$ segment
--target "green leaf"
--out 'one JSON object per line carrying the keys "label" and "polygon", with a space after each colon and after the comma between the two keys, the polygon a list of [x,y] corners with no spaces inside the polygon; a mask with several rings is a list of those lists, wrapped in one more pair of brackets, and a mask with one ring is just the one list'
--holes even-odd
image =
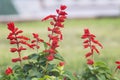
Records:
{"label": "green leaf", "polygon": [[13,68],[13,70],[16,70],[21,69],[21,66],[19,65],[15,65]]}
{"label": "green leaf", "polygon": [[48,46],[46,42],[43,42],[45,50],[46,50]]}
{"label": "green leaf", "polygon": [[51,70],[55,69],[56,65],[54,64],[48,64],[47,71],[53,71]]}
{"label": "green leaf", "polygon": [[23,70],[27,72],[28,71],[33,67],[32,64],[26,64],[23,66]]}
{"label": "green leaf", "polygon": [[64,58],[58,53],[54,55],[55,59],[57,59],[63,61],[64,61]]}
{"label": "green leaf", "polygon": [[104,77],[106,76],[102,74],[98,74],[100,75],[96,75],[98,79],[99,80],[108,80]]}
{"label": "green leaf", "polygon": [[63,76],[64,76],[71,80],[76,80],[76,79],[71,72],[67,71],[66,70],[63,74]]}
{"label": "green leaf", "polygon": [[41,77],[43,75],[35,68],[30,70],[29,71],[29,76],[32,77]]}
{"label": "green leaf", "polygon": [[29,55],[29,59],[32,59],[37,60],[38,59],[40,55],[36,53]]}
{"label": "green leaf", "polygon": [[58,69],[54,69],[50,72],[48,73],[51,75],[53,75],[57,77],[60,76],[60,73]]}
{"label": "green leaf", "polygon": [[32,80],[38,80],[38,78],[32,78]]}

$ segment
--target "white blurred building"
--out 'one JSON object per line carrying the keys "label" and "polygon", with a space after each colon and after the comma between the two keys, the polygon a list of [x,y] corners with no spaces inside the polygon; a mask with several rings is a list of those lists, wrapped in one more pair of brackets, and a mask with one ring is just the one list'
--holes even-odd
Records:
{"label": "white blurred building", "polygon": [[25,20],[35,20],[40,19],[46,16],[46,15],[53,14],[51,13],[55,14],[55,9],[59,7],[62,4],[64,4],[68,6],[67,13],[68,11],[68,18],[89,18],[109,16],[120,16],[120,0],[12,0],[12,2],[15,8],[18,13],[19,14],[9,15],[4,15],[0,16],[0,21],[5,21],[18,20],[16,21]]}

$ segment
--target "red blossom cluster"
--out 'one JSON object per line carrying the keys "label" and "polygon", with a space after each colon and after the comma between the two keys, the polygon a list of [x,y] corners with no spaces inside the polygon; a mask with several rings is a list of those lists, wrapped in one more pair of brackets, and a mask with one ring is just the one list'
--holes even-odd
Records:
{"label": "red blossom cluster", "polygon": [[44,42],[44,40],[38,37],[40,36],[36,33],[33,33],[33,37],[35,38],[31,41],[32,45],[31,43],[31,48],[35,49],[34,48],[35,46],[37,50],[40,48],[39,43]]}
{"label": "red blossom cluster", "polygon": [[94,60],[89,58],[91,55],[92,57],[94,52],[95,52],[99,54],[100,54],[98,49],[97,49],[96,45],[100,46],[102,49],[103,47],[99,41],[94,39],[97,37],[95,35],[90,33],[89,29],[84,29],[84,33],[81,38],[84,39],[85,39],[83,43],[84,48],[90,48],[90,51],[87,53],[86,53],[85,57],[90,59],[87,60],[87,64],[91,64],[90,65],[94,64]]}
{"label": "red blossom cluster", "polygon": [[30,44],[27,43],[27,41],[31,40],[27,37],[20,34],[24,32],[23,31],[18,29],[17,26],[16,28],[13,22],[11,22],[7,24],[8,25],[8,29],[10,32],[7,38],[8,39],[10,40],[10,44],[16,45],[16,47],[10,49],[10,50],[12,53],[17,52],[19,56],[18,58],[14,58],[13,57],[12,62],[18,62],[19,60],[20,64],[22,60],[25,60],[29,58],[26,56],[22,57],[21,55],[21,51],[26,50],[26,48],[22,45],[26,45],[30,47]]}
{"label": "red blossom cluster", "polygon": [[63,22],[65,21],[67,13],[66,14],[65,9],[68,7],[64,5],[62,5],[61,4],[60,9],[56,9],[57,15],[49,15],[46,17],[42,19],[42,21],[49,20],[47,19],[52,19],[51,23],[50,21],[51,26],[53,26],[53,28],[48,27],[48,31],[52,33],[48,34],[49,40],[48,44],[49,44],[50,47],[48,47],[50,48],[44,51],[48,53],[47,59],[49,60],[47,61],[52,61],[54,58],[54,54],[56,54],[56,48],[59,47],[59,41],[63,39],[62,35],[61,28],[64,28],[64,26]]}

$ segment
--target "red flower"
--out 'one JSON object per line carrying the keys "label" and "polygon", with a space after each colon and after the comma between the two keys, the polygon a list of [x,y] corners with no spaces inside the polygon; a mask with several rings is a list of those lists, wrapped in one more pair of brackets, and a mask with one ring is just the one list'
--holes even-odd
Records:
{"label": "red flower", "polygon": [[38,49],[40,48],[40,47],[38,43],[43,42],[44,42],[44,40],[38,37],[40,36],[36,33],[33,33],[33,37],[36,38],[31,41],[32,44],[30,45],[29,46],[34,49],[35,46],[37,50]]}
{"label": "red flower", "polygon": [[[49,54],[47,57],[48,61],[52,61],[54,58],[54,54],[56,54],[57,49],[56,51],[57,47],[59,47],[59,41],[63,39],[62,35],[61,28],[64,28],[64,24],[63,23],[67,17],[66,18],[67,12],[66,14],[65,9],[68,7],[64,5],[62,5],[61,4],[60,9],[56,9],[57,15],[52,15],[54,14],[49,15],[42,19],[42,21],[49,20],[47,19],[52,19],[52,21],[50,21],[50,25],[54,27],[52,28],[48,27],[48,31],[50,32],[48,35],[49,41],[47,42],[45,42],[49,48],[46,50],[43,51],[47,53]],[[31,42],[35,43],[35,41],[33,41]]]}
{"label": "red flower", "polygon": [[65,64],[65,62],[60,62],[59,64],[60,66],[64,66]]}
{"label": "red flower", "polygon": [[21,52],[22,50],[26,50],[26,48],[22,46],[25,45],[29,47],[30,47],[30,44],[26,42],[29,40],[31,40],[27,37],[19,34],[22,34],[23,32],[24,31],[20,30],[16,27],[15,26],[13,22],[11,22],[7,24],[8,26],[8,30],[10,30],[11,31],[8,36],[8,37],[6,38],[10,40],[10,44],[18,45],[15,47],[17,48],[11,48],[10,51],[13,52],[18,52],[18,56],[20,57],[12,59],[12,62],[18,62],[19,60],[21,67],[22,65],[22,59]]}
{"label": "red flower", "polygon": [[94,64],[94,61],[91,59],[87,59],[87,64],[92,65]]}
{"label": "red flower", "polygon": [[89,29],[84,29],[84,33],[81,38],[84,39],[85,39],[83,43],[85,49],[86,48],[90,48],[90,50],[86,55],[85,54],[86,58],[93,55],[94,51],[99,54],[99,51],[96,46],[97,45],[102,48],[104,47],[102,45],[99,41],[95,40],[96,36],[95,35],[90,33]]}
{"label": "red flower", "polygon": [[9,67],[8,67],[5,72],[6,75],[9,75],[13,73],[13,70]]}

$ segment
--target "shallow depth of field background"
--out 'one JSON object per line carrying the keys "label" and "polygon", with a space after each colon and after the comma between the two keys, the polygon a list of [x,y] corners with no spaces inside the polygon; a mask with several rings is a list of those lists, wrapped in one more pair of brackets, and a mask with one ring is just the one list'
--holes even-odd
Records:
{"label": "shallow depth of field background", "polygon": [[[81,72],[86,64],[85,54],[88,50],[84,49],[82,45],[83,40],[80,38],[83,33],[84,28],[89,28],[91,32],[91,33],[95,34],[97,38],[96,39],[100,41],[103,45],[104,48],[103,49],[99,49],[100,51],[100,55],[99,55],[95,53],[95,60],[98,61],[103,61],[108,64],[111,69],[112,70],[114,71],[116,67],[115,61],[118,60],[120,60],[120,20],[119,16],[116,18],[110,17],[106,18],[106,17],[99,18],[75,19],[67,19],[65,23],[65,27],[62,29],[63,35],[63,40],[60,44],[60,46],[58,49],[59,53],[64,57],[66,64],[65,69],[70,71],[74,73],[75,72]],[[0,25],[0,72],[4,71],[8,66],[12,66],[15,64],[11,62],[12,57],[13,58],[18,56],[17,55],[16,53],[12,53],[9,51],[11,47],[15,47],[14,46],[9,44],[9,40],[7,40],[7,36],[9,32],[7,28],[7,23],[5,22],[1,22]],[[47,27],[50,26],[49,23],[49,21],[43,22],[39,21],[41,20],[36,20],[34,21],[24,21],[18,22],[20,21],[15,22],[15,25],[24,31],[24,35],[28,36],[28,37],[32,38],[32,33],[39,33],[39,36],[44,39],[47,40],[47,33],[48,35]],[[25,51],[23,51],[23,55],[28,55],[35,52],[34,50],[29,49]],[[41,45],[41,51],[43,50],[42,43]],[[116,75],[119,76],[120,74],[118,74]],[[118,72],[120,73],[120,71]]]}

